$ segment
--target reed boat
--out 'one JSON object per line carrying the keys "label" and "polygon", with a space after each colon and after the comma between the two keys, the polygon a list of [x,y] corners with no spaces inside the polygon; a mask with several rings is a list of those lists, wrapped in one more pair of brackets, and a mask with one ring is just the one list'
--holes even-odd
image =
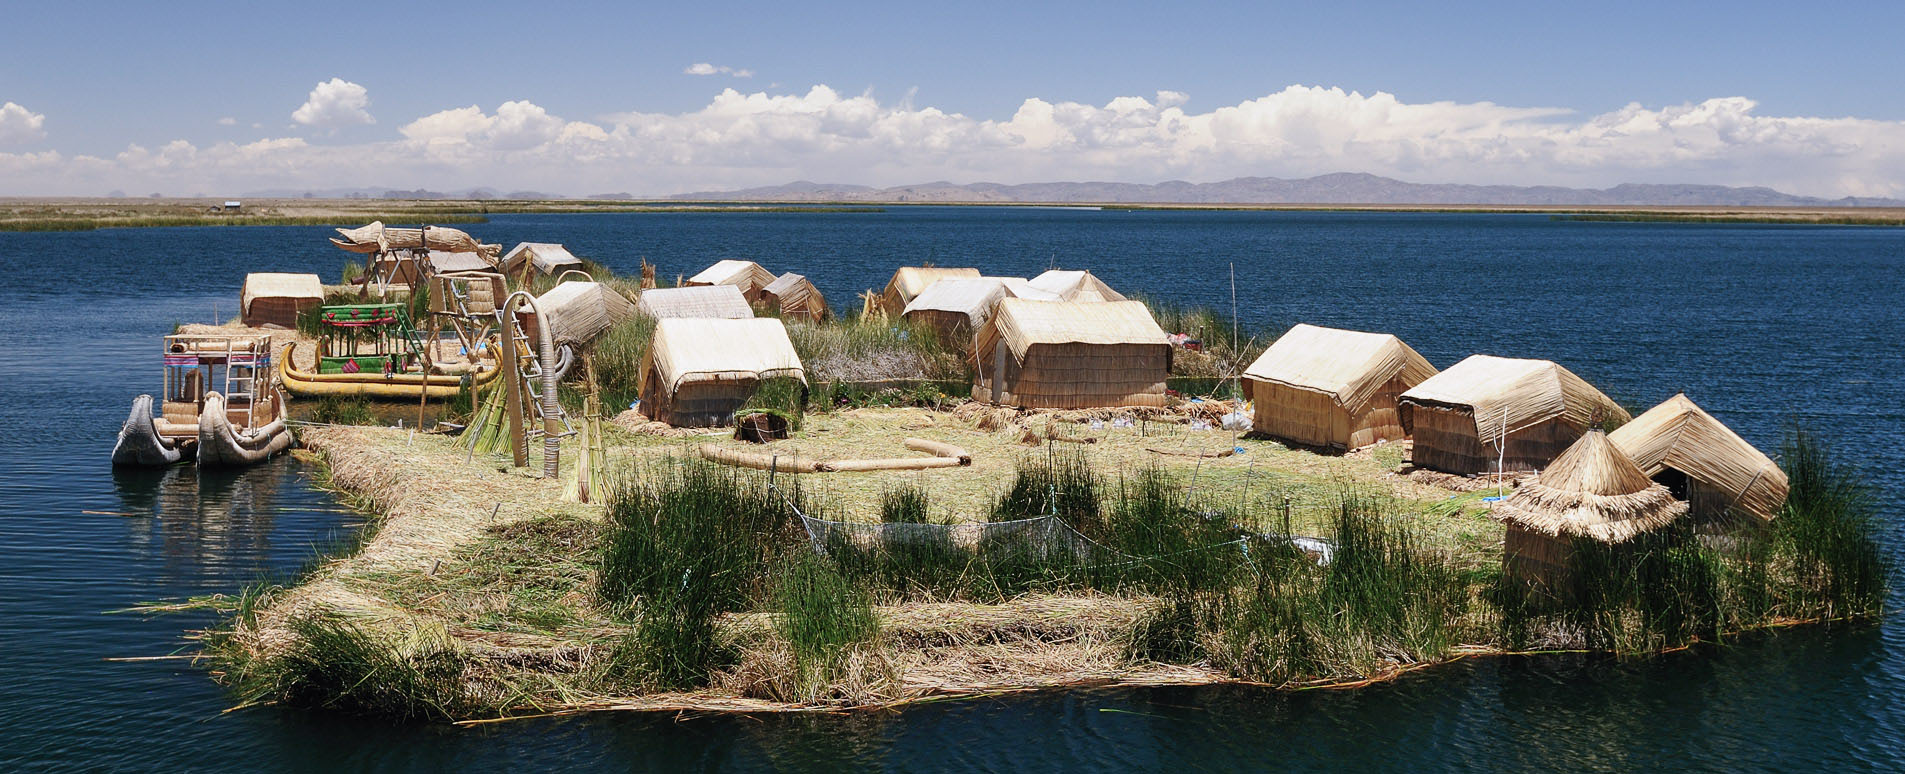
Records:
{"label": "reed boat", "polygon": [[137,395],[112,452],[113,464],[129,466],[162,466],[195,460],[201,464],[231,466],[257,463],[289,448],[293,440],[284,420],[285,398],[272,379],[269,335],[173,335],[164,337],[163,386],[158,414],[154,416],[152,395]]}
{"label": "reed boat", "polygon": [[[278,378],[287,392],[296,397],[343,397],[400,400],[446,400],[456,395],[466,375],[434,374],[404,371],[400,372],[362,371],[354,373],[314,373],[293,367],[292,358],[296,344],[288,343],[277,365]],[[488,367],[467,374],[472,390],[487,386],[500,372],[500,368]]]}

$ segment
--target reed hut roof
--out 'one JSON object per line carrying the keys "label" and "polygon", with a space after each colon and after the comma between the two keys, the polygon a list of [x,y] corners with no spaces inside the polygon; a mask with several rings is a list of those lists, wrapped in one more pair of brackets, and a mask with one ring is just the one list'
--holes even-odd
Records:
{"label": "reed hut roof", "polygon": [[1606,543],[1619,543],[1666,525],[1687,513],[1688,505],[1675,499],[1666,487],[1653,481],[1602,432],[1595,429],[1582,436],[1539,474],[1534,482],[1524,484],[1494,507],[1493,517],[1505,523],[1554,537],[1587,537]]}
{"label": "reed hut roof", "polygon": [[983,322],[995,302],[1002,298],[1023,298],[1053,301],[1062,300],[1058,295],[1036,288],[1027,279],[1014,277],[977,277],[973,278],[946,278],[935,282],[913,298],[905,307],[904,313],[926,310],[964,313],[976,323]]}
{"label": "reed hut roof", "polygon": [[448,227],[427,227],[427,243],[425,236],[426,229],[388,228],[380,221],[375,221],[355,229],[336,229],[340,236],[329,240],[342,249],[357,253],[376,253],[404,249],[424,249],[457,252],[477,252],[493,258],[501,253],[501,245],[483,244],[462,230]]}
{"label": "reed hut roof", "polygon": [[1061,300],[1084,302],[1123,301],[1127,298],[1120,294],[1090,272],[1082,270],[1049,270],[1030,280],[1031,285],[1040,290],[1057,295]]}
{"label": "reed hut roof", "polygon": [[897,290],[902,301],[910,301],[934,283],[942,279],[955,278],[976,278],[981,276],[980,271],[976,268],[909,267],[898,268],[886,287],[890,290]]}
{"label": "reed hut roof", "polygon": [[1670,468],[1731,495],[1736,507],[1765,522],[1775,518],[1789,491],[1788,476],[1771,459],[1680,393],[1610,433],[1609,440],[1628,456],[1650,477]]}
{"label": "reed hut roof", "polygon": [[599,282],[572,281],[561,283],[536,298],[536,307],[541,317],[548,319],[552,336],[559,343],[586,345],[616,324],[632,318],[636,313],[635,305],[608,286]]}
{"label": "reed hut roof", "polygon": [[494,272],[495,267],[487,256],[474,252],[454,252],[433,250],[428,253],[432,270],[437,273],[476,272]]}
{"label": "reed hut roof", "polygon": [[1406,384],[1417,384],[1436,374],[1436,369],[1422,356],[1394,335],[1354,331],[1298,324],[1277,339],[1244,373],[1245,378],[1277,383],[1294,388],[1329,395],[1341,407],[1356,409],[1367,403],[1389,381],[1400,376]]}
{"label": "reed hut roof", "polygon": [[733,319],[672,318],[658,321],[647,355],[661,381],[660,387],[671,393],[686,383],[752,379],[788,376],[805,381],[804,369],[781,321],[773,318]]}
{"label": "reed hut roof", "polygon": [[773,283],[777,277],[754,261],[734,259],[725,259],[719,261],[688,279],[687,283],[702,285],[722,284],[763,288]]}
{"label": "reed hut roof", "polygon": [[642,290],[638,306],[641,311],[657,319],[672,318],[703,318],[744,319],[754,317],[754,312],[739,287],[731,285],[712,285]]}
{"label": "reed hut roof", "polygon": [[1591,426],[1598,417],[1626,422],[1632,416],[1606,395],[1576,375],[1552,361],[1474,355],[1408,389],[1400,396],[1402,401],[1471,409],[1478,438],[1489,439],[1511,434],[1560,416],[1581,427]]}
{"label": "reed hut roof", "polygon": [[1170,342],[1145,305],[1134,301],[1086,303],[1010,298],[1000,299],[980,336],[978,350],[988,351],[994,340],[1002,338],[1015,358],[1023,360],[1032,346],[1044,344],[1157,345],[1169,348]]}
{"label": "reed hut roof", "polygon": [[545,274],[554,274],[566,269],[583,266],[581,259],[569,252],[562,244],[548,243],[522,242],[502,257],[501,265],[505,272],[512,274],[520,271],[524,260],[529,260],[538,272]]}
{"label": "reed hut roof", "polygon": [[262,298],[314,299],[321,302],[324,296],[321,280],[316,274],[300,273],[249,273],[246,277],[241,294],[241,315],[248,313],[254,300]]}
{"label": "reed hut roof", "polygon": [[781,275],[763,289],[763,293],[785,316],[799,314],[818,320],[827,316],[828,311],[825,299],[816,286],[803,275],[789,272]]}

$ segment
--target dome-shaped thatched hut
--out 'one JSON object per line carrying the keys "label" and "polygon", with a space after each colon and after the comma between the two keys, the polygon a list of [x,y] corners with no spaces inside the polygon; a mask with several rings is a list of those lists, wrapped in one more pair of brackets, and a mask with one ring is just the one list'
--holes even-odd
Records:
{"label": "dome-shaped thatched hut", "polygon": [[1524,484],[1495,506],[1492,516],[1507,526],[1504,542],[1504,570],[1511,576],[1553,584],[1563,580],[1571,571],[1574,540],[1584,538],[1607,544],[1622,543],[1670,524],[1688,513],[1688,504],[1675,499],[1668,488],[1649,479],[1639,466],[1599,430],[1587,432],[1543,470],[1534,481]]}
{"label": "dome-shaped thatched hut", "polygon": [[880,297],[880,308],[889,318],[898,318],[903,314],[908,304],[917,296],[940,279],[953,278],[976,278],[982,276],[977,268],[908,267],[897,269]]}

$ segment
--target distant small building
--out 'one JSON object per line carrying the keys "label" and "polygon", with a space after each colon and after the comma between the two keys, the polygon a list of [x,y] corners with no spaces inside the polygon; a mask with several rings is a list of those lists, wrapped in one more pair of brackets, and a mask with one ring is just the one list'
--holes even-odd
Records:
{"label": "distant small building", "polygon": [[982,273],[976,268],[907,267],[897,269],[882,293],[879,306],[887,316],[896,318],[902,315],[910,302],[934,282],[948,278],[978,278]]}
{"label": "distant small building", "polygon": [[724,259],[685,280],[684,286],[730,285],[740,288],[750,304],[762,304],[764,290],[778,278],[758,263],[746,260]]}
{"label": "distant small building", "polygon": [[507,276],[518,277],[523,276],[525,264],[532,265],[538,273],[546,275],[557,274],[564,270],[584,268],[582,261],[560,244],[524,242],[519,244],[501,257],[501,269]]}
{"label": "distant small building", "polygon": [[1080,302],[1122,301],[1127,299],[1088,271],[1080,270],[1049,270],[1030,280],[1032,287],[1057,295],[1062,300]]}
{"label": "distant small building", "polygon": [[298,313],[322,305],[324,295],[320,279],[317,274],[299,273],[252,273],[247,275],[241,294],[241,320],[246,326],[259,327],[269,325],[296,328]]}
{"label": "distant small building", "polygon": [[222,205],[222,210],[228,212],[238,212],[242,210],[243,205],[241,201],[235,200],[227,200]]}
{"label": "distant small building", "polygon": [[768,309],[778,312],[783,319],[805,319],[817,322],[829,317],[829,309],[820,291],[803,275],[787,272],[761,290],[763,305]]}

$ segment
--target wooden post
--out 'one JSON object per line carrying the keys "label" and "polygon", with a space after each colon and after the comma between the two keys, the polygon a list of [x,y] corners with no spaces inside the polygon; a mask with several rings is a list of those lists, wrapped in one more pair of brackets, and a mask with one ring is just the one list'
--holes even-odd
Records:
{"label": "wooden post", "polygon": [[994,343],[994,370],[992,377],[991,402],[997,406],[1003,402],[1003,378],[1006,367],[1007,347],[1003,335]]}
{"label": "wooden post", "polygon": [[516,336],[520,329],[510,307],[506,305],[502,310],[502,352],[497,367],[505,370],[502,375],[506,380],[506,412],[509,422],[510,444],[514,467],[527,466],[527,453],[523,435],[523,386]]}

